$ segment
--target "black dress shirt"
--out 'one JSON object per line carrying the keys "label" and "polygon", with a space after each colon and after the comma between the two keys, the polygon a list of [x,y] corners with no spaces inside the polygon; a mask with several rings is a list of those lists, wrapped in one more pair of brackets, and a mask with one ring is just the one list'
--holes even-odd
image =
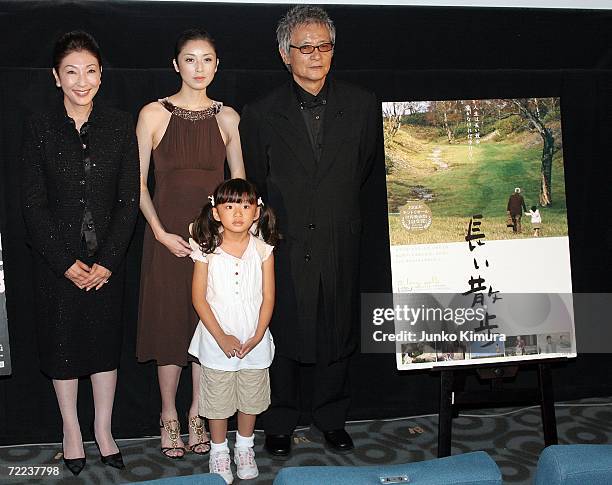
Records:
{"label": "black dress shirt", "polygon": [[295,90],[298,101],[305,123],[315,158],[318,163],[321,155],[323,144],[323,135],[322,128],[327,100],[327,82],[316,96],[306,91],[298,84],[294,82]]}

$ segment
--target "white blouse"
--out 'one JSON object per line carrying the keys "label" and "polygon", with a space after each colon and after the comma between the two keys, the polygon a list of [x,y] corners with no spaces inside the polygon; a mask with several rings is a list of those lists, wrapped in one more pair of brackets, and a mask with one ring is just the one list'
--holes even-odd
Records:
{"label": "white blouse", "polygon": [[[274,247],[250,234],[250,240],[244,253],[240,259],[218,248],[211,254],[204,254],[198,244],[191,238],[189,242],[193,250],[190,256],[194,261],[200,261],[208,264],[208,273],[206,299],[222,330],[229,335],[233,335],[242,343],[254,335],[258,324],[260,308],[263,300],[262,289],[262,264],[270,255]],[[242,369],[265,369],[271,365],[274,354],[274,343],[268,328],[261,341],[242,359],[235,357],[228,358],[200,319],[190,344],[188,352],[198,358],[202,366],[218,370],[235,371]]]}

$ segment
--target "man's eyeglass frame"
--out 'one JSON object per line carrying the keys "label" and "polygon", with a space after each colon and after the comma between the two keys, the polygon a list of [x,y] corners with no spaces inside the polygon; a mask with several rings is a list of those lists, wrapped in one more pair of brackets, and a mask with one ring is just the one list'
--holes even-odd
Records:
{"label": "man's eyeglass frame", "polygon": [[290,45],[289,47],[297,49],[303,54],[311,54],[317,49],[321,53],[329,52],[333,50],[334,46],[334,42],[326,42],[317,46],[308,44],[301,46]]}

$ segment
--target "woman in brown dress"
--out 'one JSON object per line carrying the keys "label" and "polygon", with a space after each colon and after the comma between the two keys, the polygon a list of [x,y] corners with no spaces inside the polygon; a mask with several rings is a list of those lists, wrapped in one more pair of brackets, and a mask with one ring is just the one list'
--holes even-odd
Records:
{"label": "woman in brown dress", "polygon": [[[187,353],[198,319],[192,305],[191,286],[193,263],[187,256],[192,252],[187,241],[189,223],[195,219],[207,197],[224,178],[224,164],[226,157],[232,178],[245,177],[238,130],[239,116],[233,109],[207,97],[207,87],[212,82],[219,63],[213,40],[207,32],[197,29],[184,31],[177,39],[173,64],[182,81],[180,92],[145,106],[140,112],[137,129],[141,168],[141,209],[148,223],[145,232],[141,278],[137,349],[137,357],[140,362],[156,360],[162,405],[160,420],[162,453],[171,458],[181,458],[186,452],[181,438],[175,400],[181,368],[191,363],[193,396],[188,414],[189,434],[188,450],[204,455],[210,449],[203,423],[198,414],[198,389],[200,366],[196,359]],[[152,200],[146,185],[151,156],[155,167],[155,192]]]}

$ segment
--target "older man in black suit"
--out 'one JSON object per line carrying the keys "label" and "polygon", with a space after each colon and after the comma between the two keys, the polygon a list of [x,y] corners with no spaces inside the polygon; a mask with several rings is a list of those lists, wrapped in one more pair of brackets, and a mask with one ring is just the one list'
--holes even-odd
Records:
{"label": "older man in black suit", "polygon": [[272,405],[264,417],[267,450],[274,455],[287,456],[291,448],[291,435],[297,424],[303,399],[300,395],[301,381],[308,376],[314,379],[311,406],[313,423],[322,431],[328,444],[338,452],[353,449],[353,442],[344,428],[350,397],[347,378],[348,360],[358,341],[358,327],[355,323],[358,311],[358,273],[361,225],[360,192],[376,157],[382,153],[381,134],[379,128],[380,111],[374,95],[358,87],[333,79],[329,76],[335,41],[335,27],[325,11],[315,6],[297,6],[289,10],[279,23],[277,33],[280,54],[292,77],[290,81],[244,108],[240,127],[247,177],[256,183],[264,198],[277,212],[279,229],[284,237],[275,250],[277,297],[271,328],[276,345],[276,356],[271,368]]}

